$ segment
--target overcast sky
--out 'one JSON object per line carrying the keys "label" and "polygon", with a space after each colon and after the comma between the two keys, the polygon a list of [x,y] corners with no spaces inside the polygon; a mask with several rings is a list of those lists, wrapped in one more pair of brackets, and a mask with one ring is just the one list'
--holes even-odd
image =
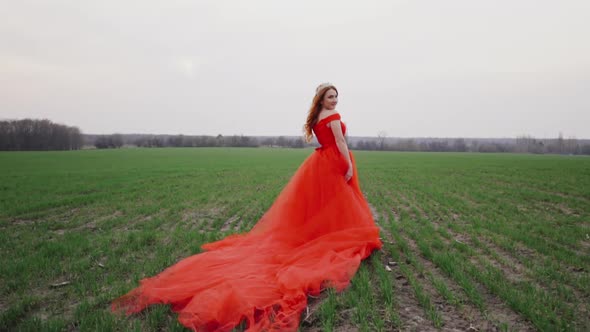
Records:
{"label": "overcast sky", "polygon": [[590,138],[590,0],[515,0],[299,1],[220,1],[178,0],[106,1],[73,0],[5,1],[0,12],[0,119],[43,118],[81,128],[84,133],[105,134],[111,133],[289,135],[299,135],[317,84],[328,81],[339,87],[339,110],[351,136],[374,136],[383,131],[392,137],[514,137],[525,134],[537,137],[556,137],[561,131],[565,137]]}

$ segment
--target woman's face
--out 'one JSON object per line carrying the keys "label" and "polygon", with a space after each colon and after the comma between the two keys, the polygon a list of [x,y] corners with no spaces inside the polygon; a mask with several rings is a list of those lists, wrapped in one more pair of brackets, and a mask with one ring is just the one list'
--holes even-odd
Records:
{"label": "woman's face", "polygon": [[337,92],[333,89],[329,89],[325,94],[323,99],[321,103],[324,109],[330,110],[334,110],[336,106],[338,101],[338,97]]}

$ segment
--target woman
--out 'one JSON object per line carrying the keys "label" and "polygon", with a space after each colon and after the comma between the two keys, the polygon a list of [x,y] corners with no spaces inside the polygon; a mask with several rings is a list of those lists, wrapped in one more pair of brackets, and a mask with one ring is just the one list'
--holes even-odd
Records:
{"label": "woman", "polygon": [[113,302],[112,310],[130,314],[140,311],[150,304],[169,303],[179,315],[179,320],[183,325],[196,331],[230,331],[244,320],[250,331],[272,330],[283,331],[295,331],[298,327],[301,313],[307,304],[307,295],[318,295],[326,286],[341,290],[347,286],[360,264],[373,250],[381,247],[378,229],[360,189],[353,155],[348,150],[344,136],[346,128],[336,110],[338,91],[333,85],[326,83],[318,86],[305,126],[305,136],[309,142],[314,132],[321,146],[305,160],[269,209],[248,233],[229,236],[222,240],[203,245],[204,252],[184,259],[154,277],[141,280],[141,285]]}

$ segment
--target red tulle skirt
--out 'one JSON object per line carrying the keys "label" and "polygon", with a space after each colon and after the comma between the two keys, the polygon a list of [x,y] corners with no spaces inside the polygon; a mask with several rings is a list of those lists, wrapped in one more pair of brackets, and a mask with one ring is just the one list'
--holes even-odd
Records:
{"label": "red tulle skirt", "polygon": [[270,208],[249,233],[229,236],[222,240],[203,245],[205,252],[185,258],[154,277],[143,279],[138,287],[113,302],[111,310],[128,314],[139,312],[150,304],[162,303],[171,304],[172,310],[179,312],[179,320],[183,325],[196,331],[229,331],[245,320],[249,331],[295,331],[298,327],[302,310],[307,306],[307,294],[315,295],[328,286],[340,291],[347,286],[364,258],[381,245],[379,234],[366,201],[359,187],[356,166],[353,178],[347,183],[344,179],[348,164],[334,145],[318,149],[305,160]]}

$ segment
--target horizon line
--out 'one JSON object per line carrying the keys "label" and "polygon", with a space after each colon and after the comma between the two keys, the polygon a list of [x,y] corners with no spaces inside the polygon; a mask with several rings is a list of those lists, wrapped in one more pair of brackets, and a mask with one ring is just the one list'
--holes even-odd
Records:
{"label": "horizon line", "polygon": [[[559,137],[539,137],[527,134],[520,135],[522,136],[509,137],[505,136],[501,137],[478,137],[456,136],[389,136],[385,136],[386,139],[390,138],[403,139],[423,139],[427,138],[436,139],[517,139],[523,137],[538,139],[559,139]],[[98,136],[113,135],[117,134],[122,135],[141,135],[164,136],[208,136],[215,137],[219,135],[224,136],[235,136],[258,137],[305,137],[302,135],[256,135],[234,134],[183,134],[161,134],[139,133],[120,133],[100,134],[82,133],[82,135],[91,135]],[[379,136],[360,136],[357,135],[353,136],[346,136],[352,138],[379,138]],[[581,138],[573,136],[565,137],[564,135],[563,139],[590,140],[590,138]]]}

